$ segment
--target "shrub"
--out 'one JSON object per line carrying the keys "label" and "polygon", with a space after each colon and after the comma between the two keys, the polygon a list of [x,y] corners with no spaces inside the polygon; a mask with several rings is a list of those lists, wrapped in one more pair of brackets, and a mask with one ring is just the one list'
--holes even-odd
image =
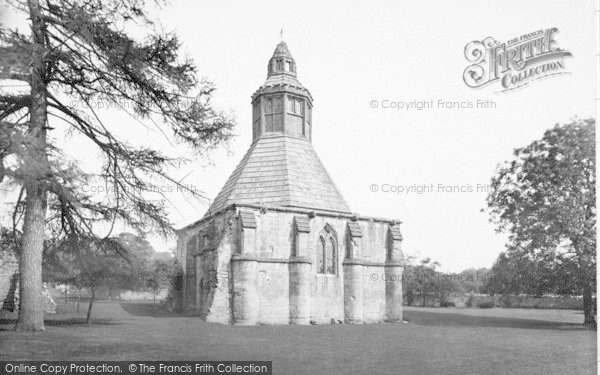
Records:
{"label": "shrub", "polygon": [[455,303],[450,301],[444,301],[440,302],[440,307],[456,307]]}
{"label": "shrub", "polygon": [[507,308],[508,308],[512,307],[512,301],[510,296],[505,296],[503,295],[500,299],[500,303],[502,307]]}
{"label": "shrub", "polygon": [[491,301],[489,301],[480,302],[476,305],[480,308],[493,308],[495,305],[495,304],[493,300]]}
{"label": "shrub", "polygon": [[465,303],[465,306],[468,307],[473,307],[474,298],[473,295],[470,295]]}

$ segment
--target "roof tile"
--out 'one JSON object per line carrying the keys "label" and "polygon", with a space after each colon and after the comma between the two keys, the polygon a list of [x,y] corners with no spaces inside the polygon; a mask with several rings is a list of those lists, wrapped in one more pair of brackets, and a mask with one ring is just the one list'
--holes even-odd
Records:
{"label": "roof tile", "polygon": [[250,211],[240,210],[239,216],[241,220],[241,223],[243,228],[256,228],[257,226],[256,220],[255,217],[254,212]]}
{"label": "roof tile", "polygon": [[348,221],[348,227],[350,234],[351,237],[361,237],[363,236],[362,229],[358,223],[350,221],[349,223]]}
{"label": "roof tile", "polygon": [[402,240],[403,238],[400,230],[400,226],[398,225],[394,225],[389,227],[392,235],[393,240]]}
{"label": "roof tile", "polygon": [[350,209],[331,179],[309,140],[290,136],[282,134],[263,136],[253,143],[248,151],[229,178],[205,215],[205,217],[232,204],[252,204],[285,207],[297,207],[345,213],[350,213]]}
{"label": "roof tile", "polygon": [[307,233],[311,231],[310,230],[309,219],[305,216],[295,216],[294,219],[297,231],[299,232],[303,232]]}

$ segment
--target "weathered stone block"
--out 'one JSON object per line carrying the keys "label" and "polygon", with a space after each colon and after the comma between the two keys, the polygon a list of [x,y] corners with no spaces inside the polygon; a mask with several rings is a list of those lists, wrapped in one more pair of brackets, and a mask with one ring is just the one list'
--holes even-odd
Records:
{"label": "weathered stone block", "polygon": [[234,324],[247,325],[257,324],[259,320],[259,292],[257,283],[258,263],[256,259],[252,257],[239,255],[235,255],[232,259],[233,292],[232,294],[233,310],[232,312]]}

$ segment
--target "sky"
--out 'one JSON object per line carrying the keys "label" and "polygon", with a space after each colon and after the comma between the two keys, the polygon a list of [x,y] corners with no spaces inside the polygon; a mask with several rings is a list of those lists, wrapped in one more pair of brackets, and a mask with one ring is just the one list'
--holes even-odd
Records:
{"label": "sky", "polygon": [[[354,212],[363,215],[401,219],[405,254],[436,259],[444,271],[455,272],[472,267],[489,267],[504,248],[506,236],[495,232],[484,211],[487,186],[499,163],[511,158],[513,149],[527,145],[557,123],[596,116],[596,54],[598,44],[593,1],[566,2],[562,1],[352,1],[342,3],[330,1],[304,1],[298,2],[264,1],[174,2],[157,14],[159,28],[179,34],[184,52],[193,58],[201,75],[216,83],[214,104],[236,116],[235,138],[226,146],[202,158],[149,127],[145,128],[120,110],[101,111],[105,120],[117,127],[121,135],[133,141],[194,159],[191,163],[171,172],[186,184],[213,199],[251,144],[251,95],[266,79],[267,63],[282,35],[295,59],[300,81],[314,97],[313,144],[328,172]],[[498,93],[499,84],[474,89],[463,83],[463,72],[470,64],[463,55],[466,44],[491,36],[503,42],[537,30],[557,27],[555,38],[558,46],[571,52],[573,56],[564,60],[567,73],[539,80],[519,89]],[[199,219],[208,207],[208,201],[197,201],[176,191],[168,193],[170,218],[179,228]],[[84,143],[64,141],[65,152],[86,165],[94,166],[99,156]],[[392,103],[414,102],[432,102],[430,108],[390,108]],[[165,251],[174,246],[173,240],[150,239],[156,250]],[[19,19],[6,14],[3,20],[7,25],[19,25]],[[487,104],[487,108],[477,108],[477,101]]]}

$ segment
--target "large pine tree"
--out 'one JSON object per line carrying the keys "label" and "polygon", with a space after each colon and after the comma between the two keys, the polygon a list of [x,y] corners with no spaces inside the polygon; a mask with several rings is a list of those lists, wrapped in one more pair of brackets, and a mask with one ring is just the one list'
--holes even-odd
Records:
{"label": "large pine tree", "polygon": [[[0,85],[8,79],[21,81],[29,85],[26,92],[0,90],[0,182],[6,179],[20,190],[14,209],[13,229],[23,229],[20,245],[21,305],[17,330],[44,330],[41,296],[44,239],[74,236],[96,236],[94,229],[97,222],[125,223],[133,229],[165,234],[172,228],[163,203],[147,200],[145,193],[160,179],[187,189],[168,174],[169,168],[178,165],[182,160],[119,138],[115,132],[115,126],[139,126],[140,122],[165,134],[169,133],[201,154],[227,140],[231,135],[233,121],[229,116],[214,108],[210,101],[214,90],[212,83],[198,79],[193,61],[181,56],[180,43],[175,34],[156,31],[143,0],[26,0],[14,0],[9,3],[15,10],[24,14],[30,26],[30,35],[0,27]],[[57,140],[65,134],[81,137],[104,155],[102,171],[87,171],[75,160],[65,157]],[[116,108],[131,107],[131,123],[107,123],[95,108],[101,102]],[[82,188],[91,183],[106,186],[106,197],[97,200]],[[145,30],[145,38],[134,37],[140,28]]]}

